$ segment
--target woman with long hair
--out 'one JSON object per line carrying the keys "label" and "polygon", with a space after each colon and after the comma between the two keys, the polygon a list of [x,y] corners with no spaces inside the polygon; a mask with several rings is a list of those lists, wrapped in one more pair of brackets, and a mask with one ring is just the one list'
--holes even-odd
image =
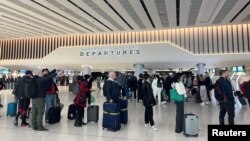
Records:
{"label": "woman with long hair", "polygon": [[[175,132],[177,133],[181,133],[184,129],[183,124],[184,126],[184,98],[183,101],[175,101],[176,107],[176,121]],[[173,78],[172,88],[176,90],[179,95],[182,95],[186,97],[186,91],[185,87],[181,81],[180,80],[180,76],[179,74],[175,74],[175,76]]]}

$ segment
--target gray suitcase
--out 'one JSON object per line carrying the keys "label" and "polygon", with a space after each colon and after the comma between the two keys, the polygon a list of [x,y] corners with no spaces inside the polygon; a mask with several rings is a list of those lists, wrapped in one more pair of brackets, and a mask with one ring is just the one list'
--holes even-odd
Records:
{"label": "gray suitcase", "polygon": [[198,136],[199,130],[198,116],[194,114],[190,113],[191,114],[185,114],[184,117],[184,132],[183,134],[187,136]]}
{"label": "gray suitcase", "polygon": [[91,122],[92,121],[97,123],[99,119],[99,106],[97,105],[90,105],[89,107],[88,105],[87,112],[87,123]]}

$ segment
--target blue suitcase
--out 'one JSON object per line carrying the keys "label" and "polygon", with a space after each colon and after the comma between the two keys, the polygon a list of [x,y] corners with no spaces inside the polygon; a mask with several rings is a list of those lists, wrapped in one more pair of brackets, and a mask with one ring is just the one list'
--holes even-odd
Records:
{"label": "blue suitcase", "polygon": [[105,128],[109,130],[116,131],[120,130],[121,126],[121,122],[120,109],[120,104],[116,103],[109,103],[105,102],[103,105],[103,121],[102,125],[104,130]]}
{"label": "blue suitcase", "polygon": [[17,111],[17,103],[13,102],[9,103],[8,102],[7,111],[7,116],[15,116]]}
{"label": "blue suitcase", "polygon": [[119,101],[121,105],[121,114],[120,112],[121,116],[121,123],[125,125],[128,123],[128,100],[121,100]]}

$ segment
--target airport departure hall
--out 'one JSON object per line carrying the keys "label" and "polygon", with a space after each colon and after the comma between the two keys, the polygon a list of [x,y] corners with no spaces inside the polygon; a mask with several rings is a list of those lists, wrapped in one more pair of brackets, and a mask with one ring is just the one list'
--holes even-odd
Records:
{"label": "airport departure hall", "polygon": [[14,141],[18,140],[31,141],[171,141],[207,141],[230,138],[247,140],[250,136],[250,13],[250,0],[245,0],[0,0],[0,141]]}

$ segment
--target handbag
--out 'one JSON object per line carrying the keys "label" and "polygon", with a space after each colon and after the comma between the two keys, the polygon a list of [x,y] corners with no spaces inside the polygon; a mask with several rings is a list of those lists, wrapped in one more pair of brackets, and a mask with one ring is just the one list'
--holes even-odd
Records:
{"label": "handbag", "polygon": [[184,95],[179,95],[176,89],[171,89],[170,92],[170,99],[174,101],[175,102],[183,102],[184,100]]}

